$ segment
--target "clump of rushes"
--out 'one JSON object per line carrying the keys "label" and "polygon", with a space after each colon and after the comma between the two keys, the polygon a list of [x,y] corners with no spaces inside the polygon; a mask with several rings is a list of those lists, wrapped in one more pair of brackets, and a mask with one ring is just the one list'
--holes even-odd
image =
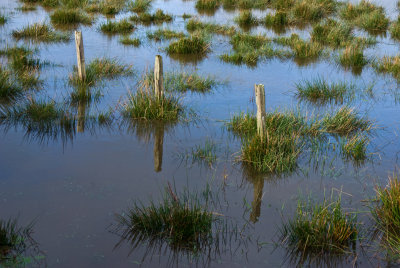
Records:
{"label": "clump of rushes", "polygon": [[259,23],[257,19],[258,18],[255,18],[251,12],[252,11],[244,10],[246,11],[242,11],[235,19],[235,22],[241,27],[249,27],[257,25]]}
{"label": "clump of rushes", "polygon": [[216,10],[220,5],[220,1],[218,0],[197,0],[196,5],[195,4],[196,9],[201,11],[204,10]]}
{"label": "clump of rushes", "polygon": [[157,9],[155,13],[154,14],[146,13],[141,13],[138,15],[132,16],[131,15],[130,20],[137,23],[140,22],[144,24],[149,24],[153,23],[158,24],[166,22],[170,22],[173,20],[173,16],[169,14],[164,13],[161,9]]}
{"label": "clump of rushes", "polygon": [[163,40],[168,40],[177,38],[181,38],[185,37],[185,33],[181,32],[178,32],[173,30],[160,28],[153,32],[148,32],[147,35],[148,38],[151,39],[158,41]]}
{"label": "clump of rushes", "polygon": [[324,104],[325,103],[334,101],[336,103],[343,103],[344,99],[349,99],[354,96],[355,90],[355,86],[352,84],[348,84],[344,82],[339,82],[329,83],[321,77],[311,80],[306,80],[296,84],[297,96],[301,99],[305,99],[311,102]]}
{"label": "clump of rushes", "polygon": [[1,67],[1,64],[0,66],[0,100],[5,101],[9,101],[14,100],[21,96],[23,94],[23,90],[14,83],[9,72]]}
{"label": "clump of rushes", "polygon": [[7,16],[1,13],[0,14],[0,25],[4,25],[7,21],[8,20]]}
{"label": "clump of rushes", "polygon": [[400,15],[397,20],[394,22],[392,24],[390,28],[390,33],[392,38],[398,40],[400,40]]}
{"label": "clump of rushes", "polygon": [[119,40],[123,45],[139,47],[141,44],[141,40],[138,38],[131,38],[128,36],[124,36]]}
{"label": "clump of rushes", "polygon": [[124,19],[117,22],[109,21],[106,22],[108,23],[103,23],[100,25],[100,29],[103,33],[110,34],[126,34],[131,32],[134,30],[134,26],[126,19]]}
{"label": "clump of rushes", "polygon": [[355,45],[348,45],[339,55],[339,63],[343,66],[351,69],[356,73],[360,73],[362,69],[368,62],[368,61],[364,56],[363,49],[359,47],[361,46]]}
{"label": "clump of rushes", "polygon": [[390,73],[394,77],[399,80],[400,78],[400,56],[396,56],[390,57],[391,56],[386,56],[384,57],[378,61],[373,63],[373,68],[374,66],[375,70],[381,73]]}
{"label": "clump of rushes", "polygon": [[278,11],[274,14],[267,14],[263,22],[265,26],[270,27],[283,27],[288,25],[289,23],[288,13],[282,11]]}
{"label": "clump of rushes", "polygon": [[236,33],[236,31],[235,27],[231,26],[214,24],[215,23],[210,23],[202,22],[197,19],[190,19],[186,25],[186,27],[187,31],[191,32],[200,31],[207,33],[211,33],[230,36]]}
{"label": "clump of rushes", "polygon": [[335,12],[337,3],[333,0],[298,0],[293,7],[293,14],[295,18],[303,22],[310,22],[317,21]]}
{"label": "clump of rushes", "polygon": [[357,134],[351,137],[347,137],[344,142],[344,143],[341,144],[343,154],[348,158],[350,158],[356,161],[362,161],[366,159],[367,157],[367,150],[366,148],[368,144],[368,139],[365,135],[359,134]]}
{"label": "clump of rushes", "polygon": [[128,9],[133,12],[139,13],[148,11],[151,5],[151,0],[135,0],[128,3]]}
{"label": "clump of rushes", "polygon": [[193,35],[189,37],[184,37],[170,43],[166,50],[168,54],[179,54],[194,55],[194,54],[198,55],[202,55],[206,54],[209,50],[210,48],[210,44],[204,37],[197,35]]}
{"label": "clump of rushes", "polygon": [[346,135],[351,134],[355,132],[362,131],[368,131],[372,129],[372,124],[367,118],[359,117],[357,113],[352,109],[348,107],[342,107],[337,111],[333,114],[328,114],[322,118],[322,123],[323,127],[326,132],[332,133],[336,133],[340,135]]}
{"label": "clump of rushes", "polygon": [[51,22],[54,24],[58,25],[79,24],[85,24],[90,25],[92,22],[92,18],[91,18],[80,10],[78,9],[66,9],[62,8],[54,11],[50,16]]}
{"label": "clump of rushes", "polygon": [[314,43],[316,42],[302,40],[297,34],[293,34],[289,37],[279,37],[274,39],[275,42],[279,44],[284,46],[288,46],[292,49],[294,57],[298,59],[313,59],[317,58],[322,55],[323,49],[323,47],[318,43]]}
{"label": "clump of rushes", "polygon": [[121,214],[117,215],[118,227],[116,229],[122,231],[121,237],[131,242],[131,244],[136,245],[149,241],[150,245],[154,243],[159,244],[165,243],[175,250],[181,250],[197,252],[201,251],[206,247],[210,246],[213,240],[213,225],[217,220],[213,213],[207,210],[208,206],[201,203],[202,198],[196,194],[190,193],[186,191],[182,194],[176,194],[170,187],[165,189],[162,200],[158,203],[151,201],[149,206],[144,206],[142,202],[135,202],[131,208]]}
{"label": "clump of rushes", "polygon": [[197,145],[193,148],[192,149],[191,155],[192,159],[193,162],[197,162],[201,161],[206,163],[208,166],[212,166],[215,162],[217,158],[216,154],[217,148],[216,144],[212,141],[208,139],[207,139],[203,145]]}
{"label": "clump of rushes", "polygon": [[47,43],[54,42],[66,42],[70,40],[70,36],[66,34],[53,30],[50,26],[44,23],[34,23],[23,28],[19,30],[14,30],[12,33],[13,37],[17,39],[29,39],[35,42],[43,42]]}
{"label": "clump of rushes", "polygon": [[105,1],[90,2],[85,5],[85,11],[95,13],[99,12],[105,15],[115,15],[117,14],[124,8],[126,0],[103,0]]}
{"label": "clump of rushes", "polygon": [[122,111],[122,115],[127,119],[141,120],[152,121],[173,122],[177,122],[184,111],[183,107],[180,103],[179,98],[163,95],[159,99],[154,93],[152,89],[146,88],[148,89],[139,88],[134,94],[130,94],[127,102],[123,106]]}
{"label": "clump of rushes", "polygon": [[280,230],[281,236],[281,240],[288,248],[293,255],[300,256],[303,260],[309,257],[312,258],[322,254],[331,255],[340,255],[348,253],[351,249],[355,247],[358,234],[356,215],[353,216],[343,211],[340,197],[336,199],[332,198],[326,199],[321,203],[315,203],[310,200],[304,201],[299,201],[294,219],[286,221]]}
{"label": "clump of rushes", "polygon": [[70,83],[75,86],[93,86],[101,80],[105,78],[106,79],[111,79],[115,78],[119,76],[124,76],[131,75],[133,72],[131,66],[127,65],[123,65],[119,63],[114,59],[102,58],[93,60],[90,64],[86,65],[86,80],[82,82],[79,78],[76,68],[74,68],[74,72],[70,78]]}
{"label": "clump of rushes", "polygon": [[359,27],[365,30],[373,33],[378,32],[386,31],[389,24],[389,20],[386,16],[383,7],[379,7],[365,0],[363,0],[356,5],[349,3],[345,5],[340,12],[340,16],[344,19],[348,20],[352,22]]}
{"label": "clump of rushes", "polygon": [[377,202],[371,209],[372,215],[375,222],[376,234],[379,238],[383,247],[388,249],[390,253],[398,257],[400,253],[400,182],[397,174],[393,174],[389,179],[388,185],[384,188],[378,186],[376,187],[377,197]]}

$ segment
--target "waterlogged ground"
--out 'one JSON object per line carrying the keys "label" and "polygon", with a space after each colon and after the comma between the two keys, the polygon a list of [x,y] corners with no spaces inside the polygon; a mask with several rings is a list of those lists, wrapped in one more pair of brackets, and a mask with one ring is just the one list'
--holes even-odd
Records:
{"label": "waterlogged ground", "polygon": [[[365,201],[374,196],[374,185],[387,183],[387,177],[399,164],[399,87],[391,76],[378,75],[371,67],[365,67],[360,75],[355,75],[336,64],[333,58],[323,60],[301,67],[291,60],[263,60],[254,68],[223,63],[218,56],[230,51],[229,38],[215,35],[212,40],[211,51],[207,57],[195,61],[181,58],[171,58],[162,50],[169,42],[155,42],[146,38],[146,32],[159,27],[139,25],[132,35],[143,39],[139,48],[124,46],[119,43],[119,36],[110,37],[100,32],[97,27],[107,19],[99,14],[95,24],[90,27],[82,26],[86,61],[105,56],[118,59],[122,63],[133,65],[135,76],[105,82],[100,101],[86,109],[90,112],[107,111],[125,100],[129,88],[133,90],[141,74],[153,67],[155,54],[163,55],[165,71],[197,72],[205,76],[210,75],[222,83],[206,94],[186,93],[182,100],[197,113],[197,121],[164,129],[163,150],[154,151],[154,140],[163,135],[133,129],[118,122],[109,127],[89,129],[76,133],[70,138],[38,137],[19,127],[1,127],[0,150],[0,216],[5,219],[17,217],[21,225],[34,221],[34,239],[38,242],[41,256],[46,257],[32,266],[67,267],[143,267],[188,266],[192,265],[218,267],[291,267],[296,266],[279,240],[279,230],[283,221],[293,217],[299,196],[311,195],[317,200],[322,200],[325,193],[342,191],[344,207],[359,213],[358,219],[364,228],[363,239],[357,246],[357,256],[325,262],[327,266],[348,266],[354,264],[363,267],[387,266],[384,254],[380,254],[369,239],[368,229],[372,224]],[[313,158],[305,153],[299,160],[299,169],[292,174],[281,176],[263,176],[244,170],[236,160],[240,151],[240,141],[227,131],[224,124],[233,114],[254,109],[254,83],[265,84],[267,111],[291,109],[300,109],[303,113],[315,114],[333,111],[336,105],[319,107],[299,101],[295,96],[295,83],[319,76],[331,81],[349,81],[361,88],[373,86],[371,92],[355,99],[350,105],[373,121],[376,127],[367,150],[369,157],[363,164],[357,164],[343,159],[337,151],[328,150]],[[188,258],[185,254],[173,252],[167,247],[150,250],[146,242],[133,249],[113,232],[116,214],[127,209],[135,199],[147,204],[151,197],[156,200],[168,182],[179,191],[185,188],[198,191],[210,185],[215,198],[217,212],[230,220],[233,235],[210,253]],[[40,59],[51,63],[40,72],[44,83],[42,89],[34,94],[36,98],[47,97],[62,103],[71,91],[68,78],[76,61],[75,44],[72,38],[68,43],[38,45]],[[185,31],[185,20],[180,16],[185,13],[198,16],[201,20],[234,25],[233,19],[239,12],[226,12],[221,8],[213,16],[197,14],[194,1],[168,0],[153,0],[152,10],[159,8],[176,16],[168,28]],[[22,4],[17,1],[0,0],[1,11],[10,16],[8,23],[0,27],[0,47],[15,43],[10,32],[29,23],[49,21],[49,13],[40,7],[36,11],[22,12],[16,9]],[[216,144],[217,161],[210,167],[206,164],[191,161],[190,154],[193,147],[211,140]],[[388,37],[378,37],[378,45],[365,51],[370,58],[398,54],[399,43]],[[388,0],[375,2],[385,6],[387,13],[392,20],[397,18],[396,2]],[[273,32],[260,26],[250,30],[274,36]],[[292,28],[285,35],[296,32],[308,38],[308,29],[298,30]],[[154,156],[162,154],[161,166],[155,167]],[[131,14],[121,13],[111,20],[118,20]],[[261,16],[267,11],[254,13]]]}

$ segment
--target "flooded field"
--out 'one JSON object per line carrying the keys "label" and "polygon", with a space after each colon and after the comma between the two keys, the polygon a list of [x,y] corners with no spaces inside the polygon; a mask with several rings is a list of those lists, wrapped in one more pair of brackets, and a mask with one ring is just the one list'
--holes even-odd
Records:
{"label": "flooded field", "polygon": [[[323,7],[310,18],[306,18],[308,8],[281,12],[279,5],[301,5],[300,1],[246,1],[176,0],[128,1],[22,1],[0,0],[0,219],[0,266],[11,267],[287,267],[305,266],[316,267],[395,267],[400,264],[400,231],[392,227],[398,236],[385,240],[387,233],[377,225],[386,215],[380,205],[390,178],[395,190],[400,148],[399,138],[400,68],[399,50],[400,28],[398,5],[394,0],[372,2],[384,8],[384,19],[371,28],[357,10],[357,1],[352,1],[355,12],[345,3],[326,0],[305,0]],[[170,101],[171,111],[149,109],[146,90],[153,89],[153,71],[156,54],[163,57],[165,101]],[[254,84],[263,84],[265,89],[266,123],[266,139],[259,141],[256,131]],[[87,79],[83,82],[78,79],[75,30],[82,32]],[[56,12],[67,7],[83,16],[71,15],[77,23],[68,24],[56,16]],[[305,230],[316,230],[320,224],[325,241],[310,243]],[[157,213],[166,213],[164,218],[173,228],[150,231],[158,224]],[[303,218],[320,216],[309,229],[295,229]],[[392,220],[400,223],[400,201],[391,199],[390,204],[396,204]],[[200,232],[185,228],[189,216],[204,229]],[[9,245],[2,240],[10,228],[15,235]],[[102,2],[122,4],[108,10],[102,6]],[[186,52],[185,44],[193,44],[195,52]],[[29,36],[25,28],[36,24]],[[110,22],[126,22],[117,26]],[[327,228],[321,223],[328,219]],[[330,2],[335,8],[326,8]]]}

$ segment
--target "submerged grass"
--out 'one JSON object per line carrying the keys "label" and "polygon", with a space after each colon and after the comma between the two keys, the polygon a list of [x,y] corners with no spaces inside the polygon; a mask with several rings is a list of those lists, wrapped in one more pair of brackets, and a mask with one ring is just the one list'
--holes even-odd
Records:
{"label": "submerged grass", "polygon": [[204,10],[214,10],[220,7],[220,1],[218,0],[197,0],[195,5],[196,9],[201,11]]}
{"label": "submerged grass", "polygon": [[131,46],[139,47],[141,44],[142,43],[140,39],[138,38],[132,38],[128,36],[125,36],[121,37],[119,41],[124,45]]}
{"label": "submerged grass", "polygon": [[398,80],[400,80],[400,56],[395,56],[389,57],[391,56],[386,56],[381,59],[372,63],[372,65],[376,71],[380,73],[388,73]]}
{"label": "submerged grass", "polygon": [[344,143],[341,144],[343,154],[348,158],[349,158],[355,161],[362,161],[366,159],[367,157],[367,146],[369,142],[368,138],[364,135],[360,134],[357,134],[351,137],[347,137]]}
{"label": "submerged grass", "polygon": [[256,17],[255,18],[251,12],[251,11],[246,10],[244,11],[243,11],[234,19],[237,24],[242,27],[249,27],[257,25],[259,23]]}
{"label": "submerged grass", "polygon": [[141,13],[138,15],[132,16],[131,15],[130,20],[137,23],[139,22],[145,24],[152,24],[150,23],[160,24],[166,22],[170,22],[173,20],[173,16],[169,14],[164,13],[161,9],[157,9],[155,13],[154,14],[146,13]]}
{"label": "submerged grass", "polygon": [[126,19],[123,19],[117,22],[109,21],[105,22],[107,23],[103,23],[100,25],[100,29],[103,33],[110,34],[126,34],[131,32],[134,30],[134,26]]}
{"label": "submerged grass", "polygon": [[148,32],[147,35],[148,38],[151,39],[158,41],[163,40],[168,40],[172,39],[181,38],[185,37],[185,33],[181,32],[179,32],[169,29],[160,28],[153,32]]}
{"label": "submerged grass", "polygon": [[389,179],[388,185],[384,188],[379,186],[376,187],[377,198],[377,203],[370,209],[375,223],[376,233],[381,241],[381,245],[388,249],[389,253],[396,256],[396,260],[400,254],[400,182],[398,178],[398,174],[394,174]]}
{"label": "submerged grass", "polygon": [[21,97],[23,93],[23,89],[18,86],[12,79],[10,72],[4,69],[3,69],[0,64],[0,100],[5,101],[10,101],[15,100],[20,97]]}
{"label": "submerged grass", "polygon": [[230,36],[236,33],[236,30],[234,26],[221,25],[208,22],[202,22],[197,19],[190,19],[186,25],[186,27],[187,31],[192,32],[201,32],[217,34]]}
{"label": "submerged grass", "polygon": [[79,24],[83,24],[90,25],[92,22],[92,18],[85,14],[82,10],[76,9],[66,9],[62,8],[54,11],[50,16],[51,22],[54,24],[58,25]]}
{"label": "submerged grass", "polygon": [[179,40],[171,42],[167,48],[166,47],[166,52],[169,54],[192,54],[202,55],[206,54],[209,50],[210,46],[210,44],[204,37],[197,35],[191,35],[193,36],[180,38]]}
{"label": "submerged grass", "polygon": [[364,55],[363,49],[360,46],[356,45],[349,45],[341,52],[340,52],[338,60],[340,64],[346,68],[350,68],[351,69],[356,73],[360,73],[365,65],[369,62]]}
{"label": "submerged grass", "polygon": [[17,39],[29,39],[35,42],[43,42],[47,43],[56,42],[66,42],[70,40],[70,36],[66,34],[53,30],[50,26],[44,23],[33,23],[35,24],[28,25],[23,28],[19,30],[14,30],[12,33],[13,37]]}
{"label": "submerged grass", "polygon": [[147,12],[151,6],[151,0],[135,0],[128,3],[128,9],[133,12],[139,13],[143,12]]}
{"label": "submerged grass", "polygon": [[322,46],[318,43],[310,41],[306,41],[302,39],[297,34],[293,34],[289,37],[278,37],[274,39],[275,42],[280,45],[290,47],[295,58],[300,59],[308,60],[317,58],[322,55],[323,51],[323,46]]}
{"label": "submerged grass", "polygon": [[372,129],[372,123],[367,119],[359,116],[355,111],[355,110],[348,107],[342,107],[333,114],[328,114],[323,117],[322,122],[323,127],[326,132],[339,134],[340,135],[346,135],[354,133],[360,131],[368,131]]}
{"label": "submerged grass", "polygon": [[207,139],[204,144],[200,145],[196,145],[193,149],[192,147],[191,156],[193,162],[203,162],[207,164],[209,166],[211,166],[216,162],[217,158],[216,154],[217,148],[216,144],[211,140]]}
{"label": "submerged grass", "polygon": [[341,197],[334,199],[332,195],[330,199],[326,199],[321,203],[315,203],[310,200],[304,201],[299,201],[294,219],[286,221],[280,231],[282,243],[288,247],[292,254],[298,255],[302,258],[324,254],[345,254],[350,252],[355,245],[358,234],[356,217],[349,214],[342,210]]}

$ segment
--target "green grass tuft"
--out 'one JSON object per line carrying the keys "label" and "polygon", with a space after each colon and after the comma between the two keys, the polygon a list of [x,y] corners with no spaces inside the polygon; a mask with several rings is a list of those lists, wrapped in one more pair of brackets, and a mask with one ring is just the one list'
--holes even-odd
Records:
{"label": "green grass tuft", "polygon": [[232,26],[222,25],[206,22],[202,22],[197,19],[190,19],[186,25],[186,28],[188,32],[200,32],[217,34],[230,36],[236,33],[236,29]]}
{"label": "green grass tuft", "polygon": [[124,45],[131,46],[139,47],[141,44],[142,43],[140,39],[138,38],[131,38],[128,36],[125,36],[121,37],[119,41]]}
{"label": "green grass tuft", "polygon": [[216,154],[217,148],[216,144],[212,141],[208,139],[207,139],[203,145],[196,145],[193,149],[192,147],[191,156],[193,162],[203,162],[207,164],[209,166],[211,166],[216,162],[217,158]]}
{"label": "green grass tuft", "polygon": [[152,0],[135,0],[128,3],[128,9],[133,12],[139,13],[143,12],[147,12],[149,9],[151,5]]}
{"label": "green grass tuft", "polygon": [[29,39],[35,42],[43,42],[47,43],[54,42],[66,42],[70,40],[70,36],[66,34],[58,32],[54,30],[48,25],[44,23],[34,23],[23,28],[19,30],[14,30],[12,33],[13,37],[17,39]]}
{"label": "green grass tuft", "polygon": [[138,15],[132,16],[131,15],[130,20],[136,23],[150,24],[152,23],[156,24],[160,24],[166,22],[170,22],[173,20],[173,16],[169,14],[164,13],[161,9],[157,9],[155,13],[154,14],[146,13],[141,13]]}
{"label": "green grass tuft", "polygon": [[347,137],[344,143],[342,143],[342,150],[344,155],[348,158],[352,159],[356,161],[362,161],[366,159],[367,157],[367,152],[368,138],[364,135],[358,134],[348,138]]}
{"label": "green grass tuft", "polygon": [[243,11],[234,19],[237,24],[241,27],[249,27],[253,26],[258,25],[259,21],[258,23],[257,17],[256,19],[252,14],[251,11],[246,10],[244,11]]}
{"label": "green grass tuft", "polygon": [[160,28],[153,32],[148,32],[147,35],[148,38],[151,39],[158,41],[163,40],[168,40],[172,39],[181,38],[185,37],[185,33],[172,30],[168,29]]}
{"label": "green grass tuft", "polygon": [[360,117],[358,115],[354,110],[348,107],[342,107],[337,111],[333,114],[328,114],[322,119],[322,123],[324,130],[330,133],[336,133],[340,135],[346,135],[351,134],[355,132],[362,131],[368,131],[372,129],[372,123],[368,119]]}
{"label": "green grass tuft", "polygon": [[14,100],[22,96],[23,92],[22,88],[18,87],[14,82],[12,79],[11,74],[0,66],[0,100],[3,101],[9,101]]}
{"label": "green grass tuft", "polygon": [[195,4],[196,9],[201,11],[202,10],[216,10],[220,5],[220,1],[218,0],[197,0],[196,5]]}
{"label": "green grass tuft", "polygon": [[339,55],[339,63],[346,68],[348,68],[352,69],[355,73],[360,73],[363,67],[369,62],[365,57],[363,51],[364,50],[357,45],[348,45]]}
{"label": "green grass tuft", "polygon": [[189,37],[184,37],[170,43],[166,50],[168,54],[192,54],[202,55],[206,54],[209,50],[210,49],[210,45],[206,40],[206,39],[200,36],[194,35],[193,35]]}
{"label": "green grass tuft", "polygon": [[123,20],[117,21],[119,22],[107,21],[107,23],[103,23],[100,25],[100,29],[103,33],[110,34],[126,34],[131,32],[134,30],[134,26],[126,19],[121,19]]}
{"label": "green grass tuft", "polygon": [[52,23],[58,25],[79,24],[83,24],[90,25],[92,22],[92,18],[91,18],[80,10],[78,9],[66,9],[62,8],[54,11],[50,16],[50,18]]}
{"label": "green grass tuft", "polygon": [[373,66],[377,72],[384,73],[390,73],[395,78],[400,81],[400,56],[394,56],[392,57],[386,56],[381,59],[373,63]]}

